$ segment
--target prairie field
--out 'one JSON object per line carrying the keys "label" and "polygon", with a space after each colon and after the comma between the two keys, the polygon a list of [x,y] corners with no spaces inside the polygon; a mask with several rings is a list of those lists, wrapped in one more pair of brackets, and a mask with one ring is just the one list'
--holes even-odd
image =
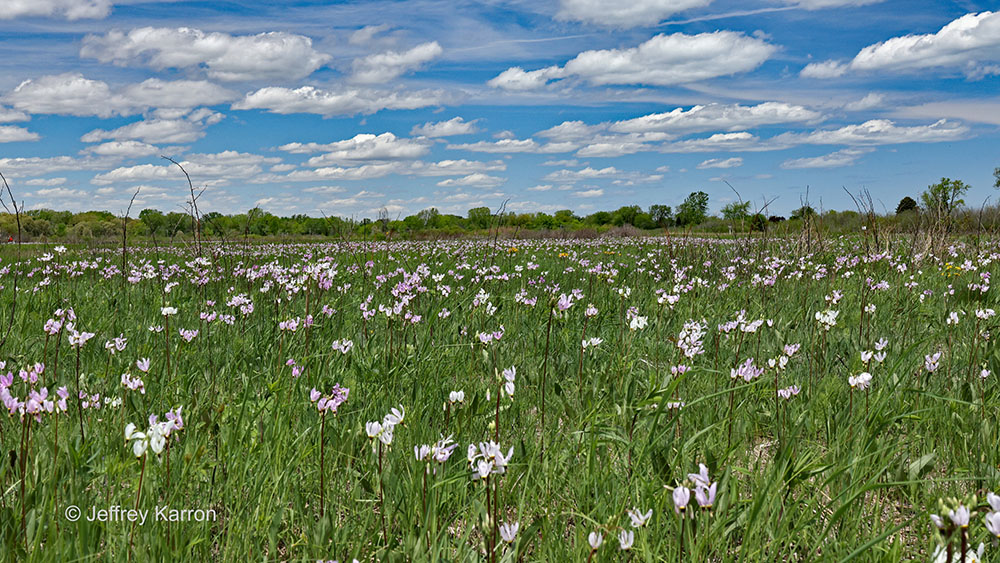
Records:
{"label": "prairie field", "polygon": [[6,245],[0,264],[0,446],[0,532],[4,561],[317,561],[963,561],[990,560],[1000,525],[998,415],[997,297],[990,284],[1000,253],[997,241],[959,239],[920,251],[906,241],[853,236],[823,241],[641,237],[579,241],[503,240],[178,245],[120,248]]}

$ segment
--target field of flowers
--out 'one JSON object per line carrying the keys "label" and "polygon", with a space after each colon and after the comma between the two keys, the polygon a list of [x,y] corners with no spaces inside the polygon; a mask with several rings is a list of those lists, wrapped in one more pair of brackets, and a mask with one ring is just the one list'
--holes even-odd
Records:
{"label": "field of flowers", "polygon": [[655,561],[811,561],[990,560],[1000,526],[1000,453],[996,291],[989,288],[1000,246],[957,242],[936,252],[916,252],[903,242],[878,249],[862,238],[834,240],[809,252],[794,242],[644,239],[586,241],[492,241],[178,246],[138,249],[6,246],[0,264],[0,446],[0,561],[186,560]]}

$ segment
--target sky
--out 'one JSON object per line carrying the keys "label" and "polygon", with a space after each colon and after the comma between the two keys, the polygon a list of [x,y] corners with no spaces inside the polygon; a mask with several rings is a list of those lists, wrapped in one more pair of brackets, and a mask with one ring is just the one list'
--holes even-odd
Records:
{"label": "sky", "polygon": [[121,215],[135,196],[132,215],[144,208],[183,212],[189,193],[183,173],[163,156],[179,161],[200,191],[199,210],[238,213],[257,206],[279,215],[402,217],[430,207],[462,215],[472,206],[535,213],[570,209],[581,215],[628,205],[678,204],[693,190],[709,193],[712,213],[740,197],[771,214],[786,215],[806,201],[820,209],[853,209],[849,193],[870,192],[879,211],[893,212],[900,198],[918,194],[944,176],[972,185],[965,201],[975,206],[998,199],[991,174],[1000,162],[1000,12],[994,2],[953,0],[505,0],[292,1],[0,0],[0,169],[25,209],[106,210]]}

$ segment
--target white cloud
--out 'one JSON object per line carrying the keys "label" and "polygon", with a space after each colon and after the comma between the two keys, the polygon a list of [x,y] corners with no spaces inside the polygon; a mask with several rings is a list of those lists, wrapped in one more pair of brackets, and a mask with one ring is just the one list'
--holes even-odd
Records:
{"label": "white cloud", "polygon": [[316,186],[312,187],[304,188],[303,191],[308,193],[325,194],[329,194],[342,193],[346,191],[345,188],[338,186]]}
{"label": "white cloud", "polygon": [[104,156],[112,156],[130,158],[134,158],[159,154],[160,149],[150,144],[132,140],[126,141],[116,141],[108,142],[98,145],[87,147],[83,152],[91,153]]}
{"label": "white cloud", "polygon": [[788,160],[782,163],[781,167],[785,169],[801,169],[842,167],[852,165],[857,159],[873,150],[868,148],[849,148],[836,151],[832,153],[816,157],[808,157]]}
{"label": "white cloud", "polygon": [[52,114],[82,116],[95,116],[105,118],[115,115],[132,115],[153,107],[186,109],[201,105],[214,105],[235,98],[234,93],[209,82],[201,81],[165,81],[153,78],[137,84],[128,85],[116,92],[105,82],[85,78],[81,73],[66,73],[58,75],[50,75],[23,81],[3,99],[19,110],[35,114]]}
{"label": "white cloud", "polygon": [[70,20],[103,18],[109,15],[112,7],[112,0],[5,0],[0,11],[0,20],[16,18],[26,16],[51,16],[64,18]]}
{"label": "white cloud", "polygon": [[365,161],[416,159],[429,153],[431,140],[399,138],[392,133],[386,132],[378,135],[370,134],[358,134],[353,138],[325,144],[311,143],[289,143],[278,148],[294,154],[326,153],[309,159],[305,165],[315,167],[328,166],[334,164],[347,164]]}
{"label": "white cloud", "polygon": [[420,44],[406,51],[391,51],[369,55],[365,57],[353,60],[351,81],[364,84],[383,84],[408,72],[419,68],[428,62],[440,56],[443,50],[437,41]]}
{"label": "white cloud", "polygon": [[861,99],[847,104],[844,107],[845,110],[852,111],[862,111],[874,108],[880,106],[886,97],[882,94],[872,92],[868,94]]}
{"label": "white cloud", "polygon": [[526,188],[526,191],[539,191],[537,192],[550,191],[554,186],[550,184],[545,184],[543,185],[537,185],[532,187]]}
{"label": "white cloud", "polygon": [[696,167],[699,169],[725,169],[738,167],[743,165],[743,159],[739,157],[732,157],[734,158],[722,159],[709,159],[702,162]]}
{"label": "white cloud", "polygon": [[[258,155],[233,151],[224,151],[219,153],[201,154],[190,154],[180,162],[196,185],[226,185],[232,180],[251,180],[263,172],[262,165],[280,162],[279,158]],[[168,163],[163,165],[145,164],[117,168],[106,173],[95,175],[91,183],[99,185],[126,182],[173,179],[178,179],[180,172],[174,164]]]}
{"label": "white cloud", "polygon": [[737,104],[717,104],[697,105],[688,110],[677,108],[669,112],[652,114],[614,123],[609,127],[612,132],[645,132],[656,131],[671,132],[728,131],[739,130],[769,125],[800,122],[813,122],[822,118],[822,114],[799,105],[795,105],[782,102],[766,102],[753,106],[745,106]]}
{"label": "white cloud", "polygon": [[37,133],[32,132],[25,128],[17,126],[0,126],[0,143],[14,142],[35,141],[41,138]]}
{"label": "white cloud", "polygon": [[237,36],[217,32],[209,33],[190,28],[165,28],[143,27],[127,32],[113,30],[104,35],[89,35],[84,38],[80,53],[82,57],[93,58],[101,62],[122,65],[143,65],[159,70],[170,68],[204,68],[210,78],[223,81],[282,80],[300,79],[312,73],[328,61],[330,56],[313,50],[311,38],[283,32],[274,32]]}
{"label": "white cloud", "polygon": [[931,102],[915,106],[902,107],[895,110],[894,115],[906,118],[929,118],[933,119],[948,118],[960,119],[965,121],[1000,125],[1000,102],[995,99],[957,99],[953,101]]}
{"label": "white cloud", "polygon": [[352,33],[349,39],[349,43],[353,45],[364,45],[370,43],[374,38],[378,34],[388,30],[391,27],[387,24],[381,24],[366,26]]}
{"label": "white cloud", "polygon": [[286,180],[295,181],[349,180],[364,180],[383,177],[400,171],[399,163],[381,163],[379,164],[367,164],[356,167],[323,167],[310,170],[296,170],[281,178]]}
{"label": "white cloud", "polygon": [[506,164],[502,161],[443,160],[436,162],[415,161],[411,162],[387,162],[361,165],[356,167],[325,167],[308,170],[297,170],[285,176],[276,176],[267,180],[278,181],[361,180],[384,177],[392,174],[429,177],[446,176],[465,176],[480,172],[501,171],[506,170]]}
{"label": "white cloud", "polygon": [[586,167],[579,170],[572,170],[566,169],[560,170],[547,174],[543,179],[556,182],[575,182],[581,180],[600,178],[616,177],[622,173],[616,167],[608,167],[600,169],[596,169],[591,167]]}
{"label": "white cloud", "polygon": [[41,186],[50,187],[63,185],[68,180],[64,177],[55,177],[57,178],[41,179],[31,179],[24,182],[25,185],[30,186]]}
{"label": "white cloud", "polygon": [[233,109],[242,110],[258,109],[280,114],[303,113],[311,113],[325,116],[371,114],[384,109],[412,109],[443,104],[446,97],[444,92],[439,90],[389,91],[351,88],[337,91],[323,90],[310,86],[304,86],[296,89],[280,87],[265,87],[246,95],[243,100],[232,105]]}
{"label": "white cloud", "polygon": [[0,106],[0,123],[7,123],[29,121],[30,117],[27,113],[9,108]]}
{"label": "white cloud", "polygon": [[613,0],[561,0],[557,19],[563,20],[587,22],[603,26],[624,28],[641,26],[646,27],[654,26],[667,17],[676,13],[709,5],[712,0],[633,0],[629,1]]}
{"label": "white cloud", "polygon": [[591,198],[600,197],[604,195],[604,190],[595,188],[595,189],[584,190],[582,191],[573,192],[573,196],[581,198]]}
{"label": "white cloud", "polygon": [[547,85],[548,81],[565,77],[566,73],[559,66],[552,66],[533,71],[526,71],[521,67],[516,66],[507,69],[486,83],[490,86],[509,91],[526,91],[539,89]]}
{"label": "white cloud", "polygon": [[778,48],[762,39],[731,31],[718,31],[693,35],[678,33],[669,35],[659,34],[633,48],[584,51],[561,67],[549,67],[536,71],[526,72],[516,67],[509,69],[487,83],[493,86],[509,90],[527,90],[540,88],[552,79],[576,76],[595,85],[629,84],[672,85],[689,83],[748,71],[760,67]]}
{"label": "white cloud", "polygon": [[474,173],[467,176],[456,178],[452,178],[440,181],[437,185],[443,187],[466,187],[489,188],[494,188],[504,183],[507,179],[488,175],[483,173]]}
{"label": "white cloud", "polygon": [[78,158],[69,156],[55,156],[53,157],[32,157],[0,158],[0,168],[7,177],[37,177],[56,172],[105,169],[113,163],[110,159],[93,157]]}
{"label": "white cloud", "polygon": [[683,140],[665,145],[660,148],[661,152],[680,153],[714,152],[748,150],[756,149],[760,150],[767,147],[762,147],[759,138],[747,132],[720,133],[714,134],[709,137]]}
{"label": "white cloud", "polygon": [[818,144],[841,145],[872,145],[952,141],[964,138],[970,130],[964,125],[942,119],[930,125],[912,126],[898,126],[890,120],[877,119],[867,121],[861,124],[849,125],[833,130],[819,130],[807,133],[784,133],[774,138],[774,142],[781,144]]}
{"label": "white cloud", "polygon": [[167,119],[155,118],[138,121],[109,131],[98,129],[89,132],[81,137],[82,142],[94,143],[106,140],[137,140],[153,144],[166,144],[191,143],[203,137],[205,127],[216,123],[223,118],[222,114],[206,110],[197,110],[183,119]]}
{"label": "white cloud", "polygon": [[475,125],[476,120],[469,122],[464,121],[462,117],[456,117],[447,121],[433,122],[427,122],[421,125],[414,126],[411,130],[410,135],[420,135],[432,138],[471,134],[479,131]]}
{"label": "white cloud", "polygon": [[444,160],[428,163],[419,161],[410,164],[405,173],[420,176],[447,176],[468,175],[477,172],[505,171],[508,167],[503,161],[497,160],[484,162],[459,159],[457,160]]}
{"label": "white cloud", "polygon": [[961,69],[970,78],[979,78],[992,74],[1000,74],[1000,67],[990,63],[1000,62],[1000,12],[969,13],[949,23],[933,34],[915,34],[896,37],[865,47],[848,63],[829,61],[811,64],[803,69],[802,76],[817,78],[832,78],[841,76],[848,71],[910,71],[932,68]]}
{"label": "white cloud", "polygon": [[447,145],[447,149],[489,153],[535,153],[544,154],[568,152],[576,149],[578,145],[571,143],[549,143],[541,145],[532,139],[508,139],[504,138],[494,142],[482,141],[474,143]]}

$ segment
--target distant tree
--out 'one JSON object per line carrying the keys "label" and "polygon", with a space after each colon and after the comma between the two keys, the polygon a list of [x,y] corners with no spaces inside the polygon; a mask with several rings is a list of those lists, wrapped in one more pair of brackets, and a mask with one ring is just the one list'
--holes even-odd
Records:
{"label": "distant tree", "polygon": [[568,227],[573,225],[577,220],[577,218],[571,210],[560,210],[555,212],[554,218],[559,225]]}
{"label": "distant tree", "polygon": [[438,228],[438,219],[440,215],[439,211],[435,208],[432,207],[421,211],[416,215],[424,228]]}
{"label": "distant tree", "polygon": [[672,218],[672,210],[670,206],[656,204],[651,205],[648,212],[652,221],[659,227],[664,228],[668,226]]}
{"label": "distant tree", "polygon": [[816,214],[815,210],[811,206],[805,205],[793,211],[791,215],[791,219],[802,219]]}
{"label": "distant tree", "polygon": [[744,202],[733,202],[728,204],[722,208],[722,214],[724,219],[732,221],[738,221],[746,219],[749,215],[750,201]]}
{"label": "distant tree", "polygon": [[752,231],[766,231],[768,224],[768,219],[765,215],[760,213],[757,213],[749,217],[749,226]]}
{"label": "distant tree", "polygon": [[897,207],[896,212],[897,215],[908,211],[917,209],[917,203],[912,197],[906,196],[901,199]]}
{"label": "distant tree", "polygon": [[787,220],[784,216],[777,216],[773,215],[768,217],[768,222],[773,223],[779,223]]}
{"label": "distant tree", "polygon": [[621,226],[627,224],[634,225],[636,218],[642,211],[638,205],[633,205],[631,206],[624,206],[612,213],[612,223],[617,226]]}
{"label": "distant tree", "polygon": [[678,206],[676,220],[679,226],[697,225],[705,221],[707,217],[709,197],[704,191],[693,192]]}
{"label": "distant tree", "polygon": [[996,188],[1000,188],[1000,167],[995,168],[995,169],[993,173],[995,180],[994,187]]}
{"label": "distant tree", "polygon": [[492,216],[489,207],[478,207],[469,210],[467,215],[470,228],[475,229],[485,229],[489,227]]}
{"label": "distant tree", "polygon": [[924,209],[940,221],[950,217],[953,211],[965,203],[962,197],[969,188],[963,181],[943,178],[936,184],[930,185],[926,191],[921,194]]}

